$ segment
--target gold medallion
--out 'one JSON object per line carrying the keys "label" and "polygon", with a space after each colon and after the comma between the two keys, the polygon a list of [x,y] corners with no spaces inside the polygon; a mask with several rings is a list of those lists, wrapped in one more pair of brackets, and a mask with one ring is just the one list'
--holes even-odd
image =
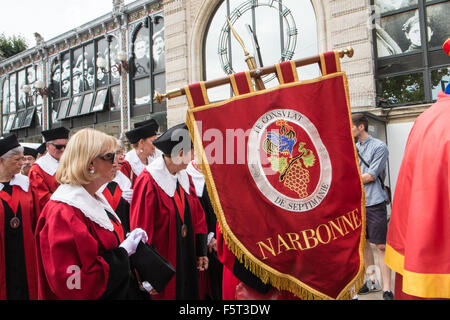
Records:
{"label": "gold medallion", "polygon": [[16,229],[19,228],[20,224],[20,219],[16,217],[12,218],[10,221],[10,225],[12,229]]}
{"label": "gold medallion", "polygon": [[185,224],[183,224],[181,228],[181,235],[184,239],[187,235],[188,231],[187,225]]}

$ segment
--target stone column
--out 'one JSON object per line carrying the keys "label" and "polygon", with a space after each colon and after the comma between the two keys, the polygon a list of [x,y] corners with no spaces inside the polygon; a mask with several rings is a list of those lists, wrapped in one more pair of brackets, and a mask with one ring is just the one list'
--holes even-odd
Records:
{"label": "stone column", "polygon": [[349,91],[351,108],[357,110],[371,108],[375,106],[376,88],[374,74],[374,60],[372,32],[370,24],[369,0],[358,1],[352,0],[342,0],[338,1],[328,0],[328,5],[324,6],[327,12],[327,37],[328,41],[327,46],[327,50],[332,50],[344,48],[351,46],[355,49],[355,55],[351,58],[346,57],[341,60],[342,70],[346,72],[349,83]]}
{"label": "stone column", "polygon": [[[188,55],[187,30],[186,7],[186,2],[178,0],[167,0],[163,2],[166,44],[166,91],[181,88],[189,83],[188,72]],[[171,100],[167,100],[167,122],[168,128],[179,123],[184,122],[187,108],[186,96],[182,96]]]}

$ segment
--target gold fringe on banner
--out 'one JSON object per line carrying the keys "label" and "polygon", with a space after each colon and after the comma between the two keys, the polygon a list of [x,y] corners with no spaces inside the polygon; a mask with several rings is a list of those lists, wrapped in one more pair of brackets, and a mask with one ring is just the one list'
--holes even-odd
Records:
{"label": "gold fringe on banner", "polygon": [[[210,106],[195,108],[191,104],[186,116],[186,123],[189,129],[194,146],[194,151],[198,159],[201,159],[201,168],[205,177],[205,181],[208,193],[222,233],[226,244],[229,249],[239,260],[250,271],[264,283],[268,283],[277,289],[288,291],[303,300],[333,300],[335,299],[314,289],[297,279],[289,275],[280,272],[265,264],[258,259],[250,252],[243,245],[235,236],[227,224],[212,174],[202,143],[202,139],[194,117],[195,110],[204,110]],[[359,250],[360,262],[360,267],[356,275],[341,292],[335,300],[351,300],[357,293],[364,283],[365,272],[364,265],[365,229],[366,222],[365,209],[365,197],[363,184],[361,180],[362,195],[361,204],[362,220]],[[281,85],[275,88],[264,90],[264,92],[306,83],[315,82],[331,77],[342,76],[346,93],[348,113],[350,120],[351,116],[348,91],[348,84],[345,73],[340,72],[306,81],[302,81]],[[225,104],[232,100],[245,98],[251,95],[264,93],[261,90],[256,92],[240,96],[233,97],[228,100],[218,103],[211,104],[211,106],[217,106]],[[359,163],[355,147],[355,160],[359,170]],[[351,133],[351,121],[348,129]]]}

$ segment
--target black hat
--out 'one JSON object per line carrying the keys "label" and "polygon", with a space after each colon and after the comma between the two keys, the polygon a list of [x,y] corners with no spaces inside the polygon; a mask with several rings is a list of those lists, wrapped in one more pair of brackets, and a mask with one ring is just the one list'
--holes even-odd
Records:
{"label": "black hat", "polygon": [[42,154],[40,155],[44,154],[45,150],[46,152],[46,142],[44,142],[35,150],[39,153],[37,154]]}
{"label": "black hat", "polygon": [[138,128],[144,126],[151,125],[156,128],[155,131],[157,131],[159,127],[159,126],[156,120],[154,119],[149,119],[144,121],[138,122],[137,121],[134,125],[134,128]]}
{"label": "black hat", "polygon": [[15,134],[10,134],[6,136],[1,138],[0,141],[0,156],[4,155],[5,154],[9,151],[20,146],[20,145]]}
{"label": "black hat", "polygon": [[24,153],[23,151],[24,156],[29,155],[34,156],[32,157],[37,158],[38,151],[35,149],[28,147],[24,146]]}
{"label": "black hat", "polygon": [[141,241],[138,246],[135,253],[130,256],[131,265],[135,268],[138,273],[141,282],[148,281],[157,292],[162,292],[175,273],[175,270],[169,261],[168,261],[158,253],[154,247],[144,243]]}
{"label": "black hat", "polygon": [[166,155],[171,155],[175,147],[178,146],[180,151],[182,147],[184,150],[192,148],[192,143],[188,129],[185,123],[181,123],[169,129],[165,132],[153,142],[153,145],[160,150]]}
{"label": "black hat", "polygon": [[47,142],[59,139],[68,139],[70,131],[67,128],[63,127],[59,127],[57,128],[56,128],[44,131],[41,132],[46,142]]}
{"label": "black hat", "polygon": [[151,120],[142,121],[144,122],[135,123],[135,129],[133,129],[125,133],[127,138],[130,142],[131,144],[135,144],[136,143],[141,139],[143,139],[157,135],[157,133],[159,126],[157,122],[153,119],[149,119]]}

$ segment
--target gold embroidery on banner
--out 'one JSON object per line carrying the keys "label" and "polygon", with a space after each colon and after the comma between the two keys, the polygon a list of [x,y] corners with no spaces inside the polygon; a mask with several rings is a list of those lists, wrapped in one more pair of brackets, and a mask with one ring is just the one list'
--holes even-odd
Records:
{"label": "gold embroidery on banner", "polygon": [[[301,299],[307,300],[318,299],[333,300],[333,298],[318,291],[297,279],[289,275],[281,273],[267,265],[248,251],[232,232],[226,221],[217,190],[212,175],[202,143],[201,137],[195,119],[195,112],[206,110],[213,108],[220,107],[232,101],[243,99],[283,88],[291,87],[309,83],[313,83],[336,77],[342,77],[346,95],[348,114],[349,120],[351,117],[348,90],[348,82],[345,73],[339,72],[319,77],[315,79],[280,85],[280,86],[233,97],[227,100],[187,110],[186,121],[194,142],[195,152],[200,152],[202,161],[201,167],[204,175],[208,193],[211,198],[211,202],[226,244],[230,250],[248,270],[254,274],[265,283],[269,283],[279,290],[286,290],[292,293]],[[358,271],[355,276],[339,294],[335,300],[351,300],[363,285],[365,272],[364,267],[363,255],[365,243],[365,199],[364,188],[361,181],[361,233],[359,246],[360,266]],[[294,233],[288,233],[287,236],[290,241],[300,242],[298,234]],[[355,162],[359,169],[359,161],[355,151]],[[348,129],[351,135],[351,120]],[[323,56],[321,53],[321,62],[323,65]],[[293,236],[298,236],[292,240]]]}

